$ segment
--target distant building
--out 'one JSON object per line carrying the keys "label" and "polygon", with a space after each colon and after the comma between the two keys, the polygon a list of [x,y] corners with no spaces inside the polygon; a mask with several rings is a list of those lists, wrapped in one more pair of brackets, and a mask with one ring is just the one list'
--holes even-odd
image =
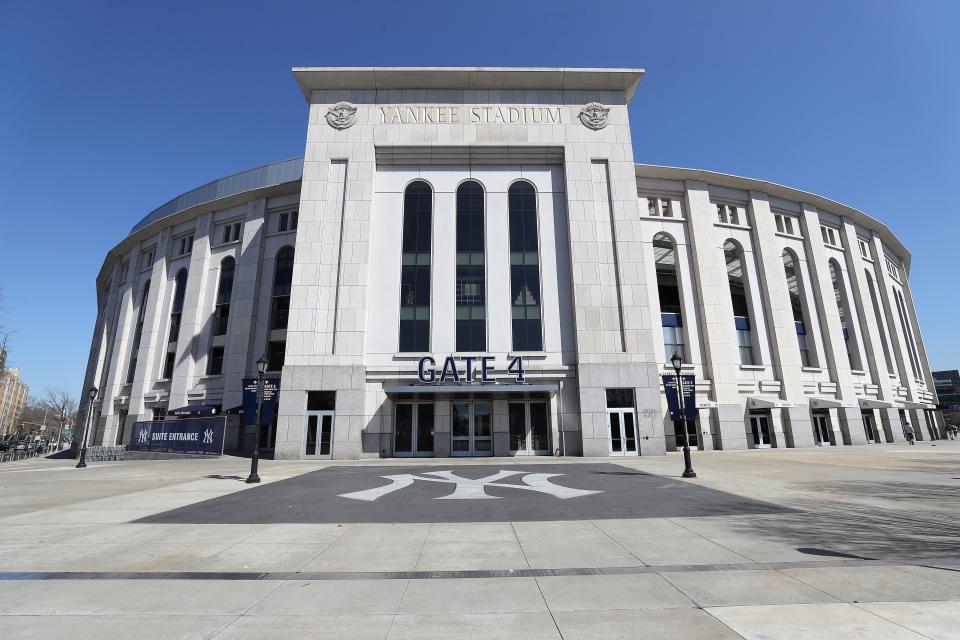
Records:
{"label": "distant building", "polygon": [[0,369],[0,436],[14,433],[27,402],[28,396],[28,385],[21,380],[19,369],[15,368]]}
{"label": "distant building", "polygon": [[939,401],[939,407],[948,423],[960,426],[960,370],[947,370],[945,371],[937,371],[932,373],[935,387]]}

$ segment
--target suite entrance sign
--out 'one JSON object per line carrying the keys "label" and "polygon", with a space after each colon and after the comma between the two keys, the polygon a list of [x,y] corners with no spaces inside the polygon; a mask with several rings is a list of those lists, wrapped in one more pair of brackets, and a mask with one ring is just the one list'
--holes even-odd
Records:
{"label": "suite entrance sign", "polygon": [[446,357],[439,368],[436,359],[430,356],[421,357],[418,363],[418,379],[421,384],[444,384],[449,383],[472,384],[494,384],[507,379],[517,383],[522,383],[526,380],[522,356],[515,356],[510,359],[505,368],[498,369],[496,365],[496,357],[491,355],[463,356],[450,356]]}
{"label": "suite entrance sign", "polygon": [[695,375],[684,375],[680,376],[683,393],[683,401],[685,417],[681,417],[680,404],[677,391],[677,375],[663,375],[662,379],[671,418],[675,423],[682,420],[695,421],[698,416],[695,395]]}

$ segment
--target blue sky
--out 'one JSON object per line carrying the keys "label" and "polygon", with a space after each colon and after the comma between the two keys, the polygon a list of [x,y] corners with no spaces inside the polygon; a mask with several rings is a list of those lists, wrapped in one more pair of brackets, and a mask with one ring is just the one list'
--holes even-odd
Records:
{"label": "blue sky", "polygon": [[0,287],[7,296],[0,323],[13,330],[10,365],[19,366],[33,393],[54,385],[80,394],[95,317],[95,277],[106,254],[145,213],[172,197],[212,179],[267,162],[303,154],[307,108],[289,69],[294,66],[637,66],[648,70],[631,107],[636,161],[708,169],[761,178],[822,194],[860,209],[887,223],[913,252],[911,283],[933,369],[960,367],[960,348],[954,329],[960,314],[956,261],[960,200],[960,85],[958,81],[960,2],[495,2],[446,3],[378,2],[44,2],[0,2]]}

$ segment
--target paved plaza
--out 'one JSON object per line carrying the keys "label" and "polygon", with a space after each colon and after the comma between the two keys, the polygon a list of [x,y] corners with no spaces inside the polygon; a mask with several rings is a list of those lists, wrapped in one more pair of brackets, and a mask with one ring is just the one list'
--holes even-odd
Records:
{"label": "paved plaza", "polygon": [[329,462],[263,461],[260,486],[245,485],[247,459],[101,462],[77,471],[70,461],[32,460],[0,465],[0,638],[217,638],[550,638],[791,639],[795,638],[960,639],[960,441],[935,444],[694,453],[698,479],[681,480],[681,457],[590,460],[522,459]]}

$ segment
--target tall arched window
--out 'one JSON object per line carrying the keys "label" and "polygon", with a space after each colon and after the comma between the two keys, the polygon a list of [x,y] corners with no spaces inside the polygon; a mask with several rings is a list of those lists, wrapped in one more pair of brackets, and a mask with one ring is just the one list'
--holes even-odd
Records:
{"label": "tall arched window", "polygon": [[912,372],[915,379],[920,379],[920,367],[911,326],[905,303],[900,291],[894,288],[893,293],[898,309],[898,313],[906,343],[905,345]]}
{"label": "tall arched window", "polygon": [[430,320],[432,189],[426,182],[419,180],[409,184],[404,192],[399,340],[399,352],[425,352],[430,350]]}
{"label": "tall arched window", "polygon": [[782,256],[788,289],[801,358],[801,364],[805,367],[816,366],[815,354],[812,354],[808,339],[806,319],[802,299],[802,292],[799,260],[791,250],[784,250]]}
{"label": "tall arched window", "polygon": [[187,278],[187,269],[179,269],[175,277],[175,286],[170,318],[170,327],[168,343],[177,342],[181,323]]}
{"label": "tall arched window", "polygon": [[862,364],[857,344],[855,331],[852,325],[852,317],[849,312],[848,299],[841,269],[835,260],[830,260],[829,269],[835,296],[838,307],[845,346],[848,357],[850,367],[855,370],[862,370]]}
{"label": "tall arched window", "polygon": [[729,285],[734,315],[734,321],[740,357],[740,364],[745,365],[752,365],[757,364],[750,318],[750,313],[746,287],[746,275],[744,269],[743,251],[733,240],[727,240],[723,246]]}
{"label": "tall arched window", "polygon": [[892,360],[890,348],[884,322],[884,318],[880,308],[878,298],[877,299],[873,278],[869,270],[865,268],[865,274],[872,306],[881,340],[886,365],[889,373],[896,373]]}
{"label": "tall arched window", "polygon": [[684,361],[688,361],[685,352],[683,329],[682,309],[677,262],[677,254],[673,240],[665,234],[659,233],[653,237],[653,245],[658,292],[659,296],[665,355],[668,360],[675,354],[679,355]]}
{"label": "tall arched window", "polygon": [[543,349],[537,218],[537,196],[534,187],[527,181],[517,181],[508,190],[510,256],[511,273],[512,339],[512,348],[516,351],[539,351]]}
{"label": "tall arched window", "polygon": [[227,334],[235,268],[235,260],[231,255],[221,261],[219,278],[213,319],[211,347],[207,370],[208,375],[221,375],[225,349],[222,336]]}
{"label": "tall arched window", "polygon": [[456,195],[456,350],[460,352],[481,352],[486,350],[485,292],[484,191],[478,182],[470,180],[459,185]]}
{"label": "tall arched window", "polygon": [[141,295],[137,318],[133,336],[131,352],[126,381],[128,384],[133,382],[134,378],[145,315],[146,307],[151,281],[148,279],[144,284]]}
{"label": "tall arched window", "polygon": [[278,371],[282,368],[285,357],[285,334],[288,324],[291,286],[294,261],[294,247],[284,246],[277,253],[275,258],[273,283],[271,299],[270,332],[270,340],[268,346],[268,369],[272,371]]}

